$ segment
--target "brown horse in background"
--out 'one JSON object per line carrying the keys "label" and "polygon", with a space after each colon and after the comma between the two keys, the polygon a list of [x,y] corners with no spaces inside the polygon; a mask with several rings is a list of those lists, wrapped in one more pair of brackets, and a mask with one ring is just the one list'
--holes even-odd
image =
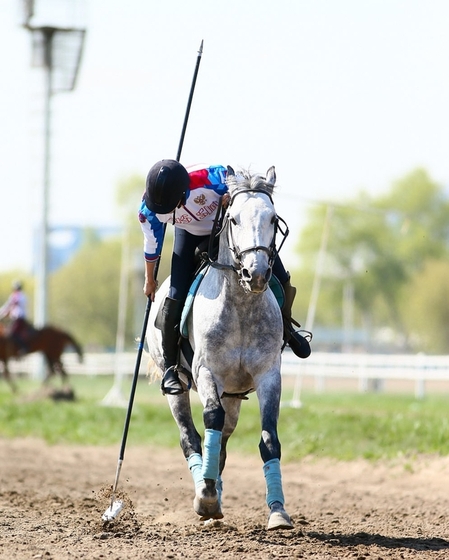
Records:
{"label": "brown horse in background", "polygon": [[83,352],[81,347],[75,339],[68,333],[58,328],[48,325],[40,329],[36,329],[29,325],[30,330],[27,341],[27,350],[24,352],[18,344],[9,336],[0,333],[0,360],[3,364],[3,371],[5,379],[15,391],[16,388],[8,367],[8,361],[13,358],[19,358],[35,352],[40,352],[44,355],[47,367],[47,374],[44,380],[45,384],[54,375],[59,374],[64,384],[68,382],[68,376],[61,359],[62,354],[66,347],[71,346],[77,352],[80,362],[83,360]]}

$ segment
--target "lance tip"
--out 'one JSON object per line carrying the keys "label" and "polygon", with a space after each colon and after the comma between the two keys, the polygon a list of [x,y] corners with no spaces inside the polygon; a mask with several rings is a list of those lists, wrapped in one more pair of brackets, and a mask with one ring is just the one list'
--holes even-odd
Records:
{"label": "lance tip", "polygon": [[202,40],[200,46],[198,53],[201,57],[203,50],[203,46],[204,40]]}

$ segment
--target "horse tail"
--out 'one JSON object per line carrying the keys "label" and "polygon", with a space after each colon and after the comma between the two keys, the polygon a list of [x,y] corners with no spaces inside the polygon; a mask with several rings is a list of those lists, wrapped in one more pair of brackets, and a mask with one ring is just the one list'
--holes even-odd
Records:
{"label": "horse tail", "polygon": [[67,340],[67,344],[71,345],[74,349],[78,356],[80,364],[81,363],[83,362],[83,357],[84,357],[82,348],[78,342],[71,335],[65,332]]}
{"label": "horse tail", "polygon": [[163,372],[150,355],[149,360],[147,365],[147,369],[146,376],[150,379],[150,383],[151,383],[162,380]]}

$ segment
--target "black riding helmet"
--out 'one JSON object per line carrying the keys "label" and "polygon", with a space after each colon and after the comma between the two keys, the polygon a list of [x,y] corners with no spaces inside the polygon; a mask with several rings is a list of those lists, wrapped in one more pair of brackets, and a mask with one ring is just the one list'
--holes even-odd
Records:
{"label": "black riding helmet", "polygon": [[149,171],[146,181],[146,190],[144,196],[145,203],[149,210],[156,213],[165,214],[172,212],[184,197],[190,182],[187,170],[176,160],[165,159],[156,163]]}

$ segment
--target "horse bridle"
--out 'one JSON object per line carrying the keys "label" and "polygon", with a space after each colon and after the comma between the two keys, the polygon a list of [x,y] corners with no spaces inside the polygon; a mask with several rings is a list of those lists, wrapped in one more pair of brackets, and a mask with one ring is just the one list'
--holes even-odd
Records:
{"label": "horse bridle", "polygon": [[[209,259],[211,266],[222,269],[231,269],[240,276],[243,268],[242,261],[242,257],[245,253],[255,251],[265,251],[268,255],[269,261],[269,267],[271,268],[289,233],[288,226],[284,219],[277,214],[273,217],[273,236],[269,246],[260,245],[239,249],[232,233],[232,219],[228,210],[222,219],[223,223],[220,229],[216,235],[220,236],[223,231],[227,229],[227,239],[230,244],[229,248],[233,254],[237,266],[218,263],[219,262]],[[231,207],[235,199],[238,194],[259,192],[267,195],[273,204],[272,196],[265,189],[241,189],[234,193],[231,198],[228,207]],[[276,236],[278,232],[283,236],[280,246],[276,249]],[[221,206],[221,198],[220,204],[217,210],[216,219],[213,231],[217,230],[216,229]]]}

